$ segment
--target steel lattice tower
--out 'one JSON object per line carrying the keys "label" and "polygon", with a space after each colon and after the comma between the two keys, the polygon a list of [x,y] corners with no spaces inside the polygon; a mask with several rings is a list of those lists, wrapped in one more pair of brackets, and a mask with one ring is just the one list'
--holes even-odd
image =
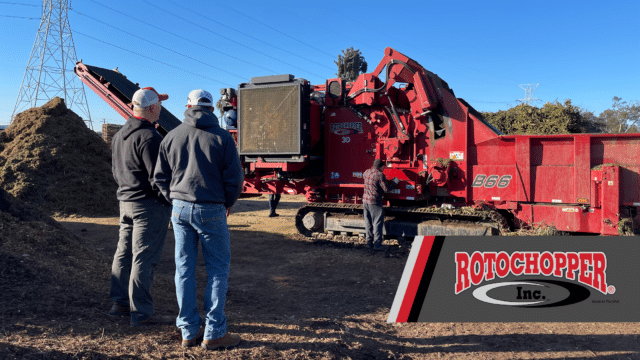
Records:
{"label": "steel lattice tower", "polygon": [[525,98],[517,100],[524,103],[528,105],[532,105],[530,104],[535,101],[539,101],[541,99],[535,98],[534,99],[532,94],[534,89],[538,87],[539,84],[521,84],[523,85],[519,85],[524,91],[525,89]]}
{"label": "steel lattice tower", "polygon": [[43,10],[40,24],[21,86],[11,119],[12,122],[16,114],[32,107],[39,106],[38,102],[42,100],[46,102],[56,96],[63,98],[67,107],[71,110],[74,106],[77,112],[85,121],[88,127],[92,129],[92,123],[83,85],[72,70],[77,60],[73,39],[68,19],[68,11],[71,0],[43,0]]}

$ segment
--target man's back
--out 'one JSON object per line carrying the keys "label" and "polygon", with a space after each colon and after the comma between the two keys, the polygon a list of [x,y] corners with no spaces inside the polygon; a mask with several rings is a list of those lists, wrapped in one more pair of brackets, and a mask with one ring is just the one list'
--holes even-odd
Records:
{"label": "man's back", "polygon": [[243,174],[235,144],[230,134],[225,130],[219,127],[216,116],[199,105],[185,110],[185,122],[169,133],[162,142],[157,169],[154,180],[165,196],[175,199],[198,203],[222,203],[228,208],[234,204],[242,190]]}
{"label": "man's back", "polygon": [[152,124],[147,121],[131,117],[122,129],[116,133],[112,141],[112,170],[115,181],[118,185],[117,198],[121,201],[128,201],[141,200],[147,198],[154,198],[159,195],[153,191],[150,181],[153,174],[160,143],[163,139],[155,130]]}
{"label": "man's back", "polygon": [[[199,89],[189,93],[184,123],[169,133],[162,142],[154,179],[155,184],[160,188],[164,196],[173,200],[172,219],[175,235],[176,293],[180,310],[175,324],[182,330],[183,346],[193,346],[199,336],[204,336],[202,346],[207,349],[239,345],[240,336],[226,333],[226,318],[224,310],[230,267],[230,235],[226,219],[230,208],[239,197],[243,183],[243,172],[235,144],[230,134],[219,127],[217,118],[213,114],[213,98],[209,92]],[[196,304],[196,287],[195,272],[198,256],[198,244],[200,242],[207,271],[207,286],[205,290],[205,303],[206,323],[204,329]]]}
{"label": "man's back", "polygon": [[368,204],[382,204],[383,197],[385,192],[390,190],[386,183],[383,173],[376,168],[372,167],[364,172],[363,176],[364,182],[364,188],[363,203]]}

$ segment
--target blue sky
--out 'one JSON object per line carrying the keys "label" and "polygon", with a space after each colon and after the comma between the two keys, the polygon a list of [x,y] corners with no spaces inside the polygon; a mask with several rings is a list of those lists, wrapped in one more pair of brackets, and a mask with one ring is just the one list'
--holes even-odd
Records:
{"label": "blue sky", "polygon": [[[320,85],[337,72],[334,62],[341,50],[352,46],[362,51],[371,72],[381,59],[387,46],[402,52],[445,80],[459,97],[463,98],[479,111],[507,110],[526,95],[520,84],[539,84],[532,94],[541,101],[534,105],[571,99],[573,104],[598,114],[611,107],[613,96],[640,101],[640,1],[618,1],[608,4],[598,1],[415,1],[395,2],[383,1],[351,2],[327,0],[322,2],[280,1],[246,1],[230,2],[159,0],[72,0],[69,16],[77,57],[87,64],[112,69],[116,67],[131,80],[170,94],[164,106],[181,120],[188,93],[201,87],[218,97],[220,88],[233,87],[256,76],[290,73]],[[40,21],[14,17],[40,18],[42,2],[34,0],[0,1],[0,84],[0,124],[9,124]],[[124,123],[123,119],[90,90],[85,89],[95,130],[99,130],[101,122]]]}

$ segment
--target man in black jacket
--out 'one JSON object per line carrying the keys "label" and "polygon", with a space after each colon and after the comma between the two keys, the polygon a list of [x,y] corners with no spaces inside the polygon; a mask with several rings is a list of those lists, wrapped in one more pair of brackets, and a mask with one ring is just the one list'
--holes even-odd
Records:
{"label": "man in black jacket", "polygon": [[[228,132],[220,127],[217,118],[213,113],[214,103],[210,93],[203,90],[194,90],[189,95],[184,122],[168,134],[161,143],[153,181],[173,205],[171,219],[175,235],[176,291],[180,309],[176,323],[182,332],[182,347],[194,346],[199,337],[204,336],[202,347],[212,350],[222,347],[226,348],[238,345],[241,337],[226,332],[227,324],[224,312],[230,265],[230,236],[226,218],[232,205],[236,202],[243,188],[243,172],[234,140]],[[201,242],[208,278],[204,299],[205,325],[203,329],[196,301],[196,286],[195,273],[198,254],[198,242]]]}
{"label": "man in black jacket", "polygon": [[135,92],[132,99],[134,114],[112,140],[112,172],[118,186],[117,197],[120,202],[120,225],[118,246],[113,260],[110,295],[114,303],[109,314],[116,316],[130,316],[131,326],[174,323],[175,317],[161,316],[154,313],[153,302],[150,292],[153,279],[153,269],[160,259],[167,231],[170,214],[170,207],[159,191],[152,186],[151,181],[162,137],[155,129],[154,125],[158,119],[162,108],[161,101],[167,99],[167,95],[158,95],[153,88],[144,88]]}

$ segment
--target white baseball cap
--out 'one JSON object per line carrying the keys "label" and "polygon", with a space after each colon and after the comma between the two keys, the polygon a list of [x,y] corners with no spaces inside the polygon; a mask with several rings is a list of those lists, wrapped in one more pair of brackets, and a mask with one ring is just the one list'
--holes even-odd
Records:
{"label": "white baseball cap", "polygon": [[[189,93],[188,99],[187,106],[192,105],[210,106],[214,106],[213,98],[210,93],[201,89],[197,89],[199,90],[194,90]],[[206,99],[209,101],[198,101],[201,99]]]}
{"label": "white baseball cap", "polygon": [[132,98],[132,103],[135,108],[146,108],[154,104],[159,101],[163,101],[168,99],[168,95],[164,94],[158,94],[154,88],[150,87],[145,87],[147,88],[140,89],[135,92]]}

